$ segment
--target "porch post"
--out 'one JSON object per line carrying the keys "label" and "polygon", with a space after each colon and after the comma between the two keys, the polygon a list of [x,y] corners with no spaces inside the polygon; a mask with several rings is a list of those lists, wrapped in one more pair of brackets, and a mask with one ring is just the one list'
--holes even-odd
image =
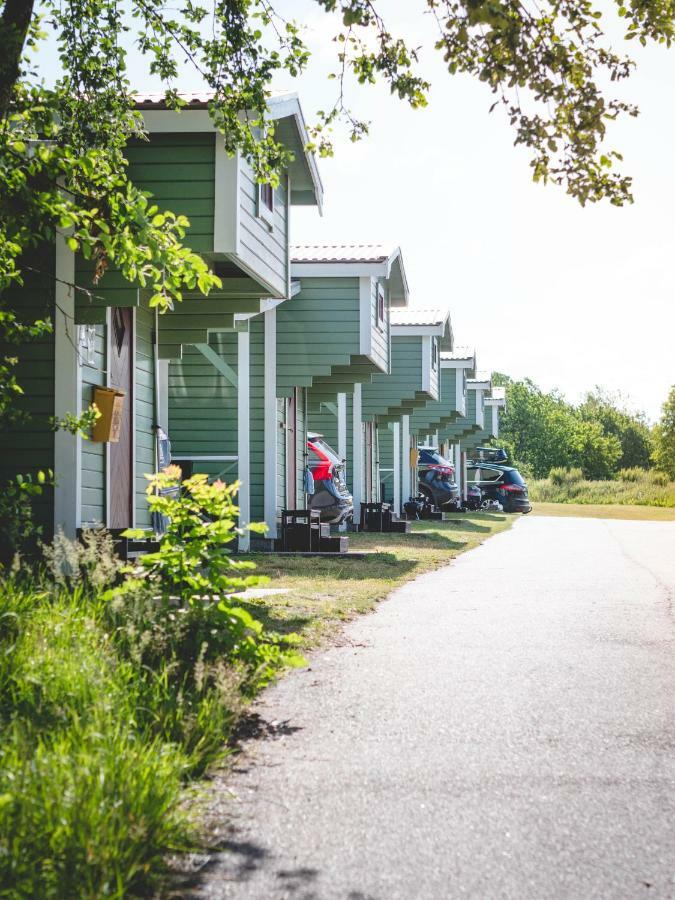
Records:
{"label": "porch post", "polygon": [[277,498],[276,494],[278,473],[277,468],[277,442],[278,438],[277,417],[276,378],[276,307],[264,312],[264,510],[264,518],[268,526],[267,539],[277,539]]}
{"label": "porch post", "polygon": [[360,522],[361,504],[363,497],[363,478],[364,472],[362,418],[362,406],[361,383],[355,383],[352,397],[353,411],[352,422],[353,426],[352,441],[352,463],[353,481],[352,490],[355,520]]}
{"label": "porch post", "polygon": [[158,423],[165,433],[169,436],[169,370],[170,360],[161,358],[158,362],[158,377],[159,395],[158,399],[159,421]]}
{"label": "porch post", "polygon": [[[75,278],[75,256],[66,243],[66,237],[60,233],[56,236],[55,255],[55,295],[56,305],[54,317],[55,377],[54,416],[62,419],[68,412],[78,416],[81,411],[81,374],[78,357],[77,327],[75,323],[75,298],[73,285]],[[61,528],[66,536],[72,539],[81,523],[81,438],[61,430],[54,434],[54,529]]]}
{"label": "porch post", "polygon": [[460,442],[459,441],[453,445],[453,459],[455,467],[455,476],[458,487],[459,488],[460,498],[465,499],[464,490],[464,483],[462,466],[462,462]]}
{"label": "porch post", "polygon": [[[238,444],[238,478],[241,483],[238,496],[239,516],[240,527],[246,526],[250,521],[250,392],[249,388],[250,342],[250,336],[248,331],[239,331],[238,336],[238,383],[237,406]],[[248,551],[250,544],[250,534],[246,531],[239,539],[239,550]]]}
{"label": "porch post", "polygon": [[337,393],[337,424],[338,446],[338,456],[343,460],[347,458],[347,397],[346,393]]}
{"label": "porch post", "polygon": [[401,421],[401,450],[402,456],[401,479],[401,489],[403,502],[406,502],[411,495],[411,476],[410,453],[410,420],[408,415],[403,415]]}
{"label": "porch post", "polygon": [[462,473],[463,493],[464,499],[466,500],[468,496],[468,489],[467,478],[468,474],[467,469],[467,453],[462,451],[461,458]]}
{"label": "porch post", "polygon": [[402,508],[401,503],[401,467],[400,422],[395,422],[392,427],[393,437],[393,493],[394,511],[399,516]]}

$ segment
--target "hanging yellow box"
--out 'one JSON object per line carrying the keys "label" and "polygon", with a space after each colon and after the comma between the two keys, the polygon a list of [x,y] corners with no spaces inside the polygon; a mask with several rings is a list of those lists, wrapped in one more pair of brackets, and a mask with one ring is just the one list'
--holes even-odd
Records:
{"label": "hanging yellow box", "polygon": [[125,392],[115,388],[95,387],[93,401],[96,405],[101,415],[96,421],[92,430],[92,442],[111,442],[115,443],[119,441],[124,404]]}

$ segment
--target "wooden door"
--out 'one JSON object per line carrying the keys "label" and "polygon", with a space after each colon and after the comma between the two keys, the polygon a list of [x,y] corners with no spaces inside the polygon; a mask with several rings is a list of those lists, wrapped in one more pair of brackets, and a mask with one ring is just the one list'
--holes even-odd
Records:
{"label": "wooden door", "polygon": [[133,508],[132,503],[133,475],[132,411],[134,402],[132,373],[133,361],[133,332],[134,322],[132,309],[115,307],[112,311],[110,335],[110,361],[109,370],[110,386],[120,389],[125,393],[119,442],[109,443],[109,477],[108,522],[110,528],[127,528],[133,526]]}
{"label": "wooden door", "polygon": [[288,509],[295,509],[297,505],[297,390],[294,389],[292,397],[287,400],[286,419],[286,505]]}

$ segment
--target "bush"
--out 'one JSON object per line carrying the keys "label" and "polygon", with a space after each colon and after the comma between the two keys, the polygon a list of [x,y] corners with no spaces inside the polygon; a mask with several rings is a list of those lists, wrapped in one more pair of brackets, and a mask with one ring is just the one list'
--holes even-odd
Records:
{"label": "bush", "polygon": [[0,584],[0,887],[1,897],[79,898],[124,897],[153,890],[165,853],[186,846],[191,829],[181,802],[182,785],[220,755],[246,702],[285,666],[301,663],[293,635],[283,637],[269,632],[236,602],[236,591],[262,581],[251,573],[252,564],[231,557],[225,545],[236,537],[234,489],[197,477],[186,482],[184,495],[172,498],[154,496],[155,489],[172,481],[171,471],[150,482],[151,503],[172,518],[159,550],[130,571],[121,572],[109,536],[99,530],[87,534],[79,545],[60,535],[46,551],[42,582],[9,574]]}
{"label": "bush", "polygon": [[616,476],[621,480],[627,482],[638,482],[644,479],[646,475],[646,470],[638,467],[629,467],[631,468],[620,469]]}
{"label": "bush", "polygon": [[549,479],[552,484],[557,486],[568,485],[572,485],[582,481],[584,477],[583,472],[581,468],[575,468],[553,467],[549,473]]}

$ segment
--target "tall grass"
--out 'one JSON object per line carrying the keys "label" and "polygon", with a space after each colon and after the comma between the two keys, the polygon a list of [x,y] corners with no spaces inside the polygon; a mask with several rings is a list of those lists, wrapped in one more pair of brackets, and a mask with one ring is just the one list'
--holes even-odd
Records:
{"label": "tall grass", "polygon": [[289,660],[278,641],[246,612],[203,597],[185,605],[144,586],[125,591],[129,580],[106,592],[106,581],[118,577],[119,564],[110,559],[110,541],[101,533],[94,548],[71,545],[61,536],[45,555],[50,573],[28,583],[24,576],[0,577],[0,898],[43,898],[89,900],[147,894],[155,889],[166,853],[189,846],[192,826],[181,804],[184,783],[227,752],[226,742],[247,700]]}
{"label": "tall grass", "polygon": [[527,481],[531,501],[563,503],[639,505],[665,507],[675,507],[675,482],[670,482],[663,473],[635,468],[621,470],[615,480],[592,481],[584,479],[581,470],[557,468],[551,470],[547,479]]}

